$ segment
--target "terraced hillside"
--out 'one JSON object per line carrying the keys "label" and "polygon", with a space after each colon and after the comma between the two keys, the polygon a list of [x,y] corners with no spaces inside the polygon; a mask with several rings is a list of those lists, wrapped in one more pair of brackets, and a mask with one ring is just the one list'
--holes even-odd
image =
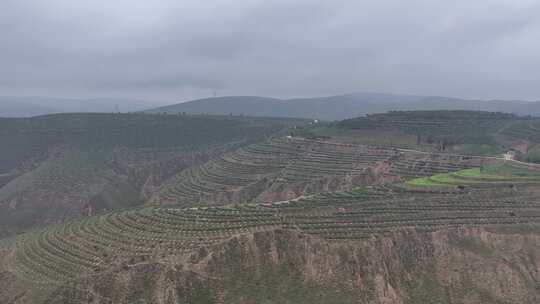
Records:
{"label": "terraced hillside", "polygon": [[364,239],[402,227],[430,230],[448,226],[518,224],[537,223],[540,216],[539,206],[531,198],[531,192],[516,196],[514,191],[507,189],[494,193],[470,192],[463,194],[450,193],[410,192],[400,189],[364,189],[350,192],[319,195],[287,203],[258,206],[234,207],[221,207],[186,209],[170,207],[145,208],[108,214],[55,226],[27,235],[20,240],[10,260],[13,272],[28,280],[41,283],[59,283],[79,277],[85,273],[92,273],[106,270],[111,259],[136,256],[141,261],[161,256],[180,253],[221,241],[234,235],[278,228],[296,229],[332,240],[349,240]]}
{"label": "terraced hillside", "polygon": [[[27,300],[59,299],[77,301],[112,300],[87,284],[100,276],[109,276],[116,271],[128,273],[144,265],[174,265],[193,268],[191,278],[183,283],[204,279],[207,271],[218,271],[224,264],[208,264],[206,270],[197,270],[195,263],[219,257],[221,252],[251,250],[256,247],[262,251],[255,256],[275,254],[276,264],[282,255],[271,251],[294,248],[294,243],[266,243],[262,238],[283,234],[296,239],[306,236],[309,244],[324,242],[318,250],[330,246],[343,246],[342,254],[364,245],[382,242],[386,239],[405,238],[399,250],[406,252],[403,258],[414,259],[407,262],[414,270],[421,261],[436,255],[424,242],[436,242],[430,238],[446,234],[448,245],[473,253],[475,257],[494,258],[506,249],[494,249],[495,244],[484,244],[477,234],[496,233],[491,237],[503,238],[505,233],[533,233],[538,230],[540,219],[540,171],[510,163],[486,166],[479,177],[475,171],[467,170],[447,175],[449,179],[458,176],[462,178],[459,183],[441,186],[418,181],[359,188],[346,192],[320,194],[286,202],[223,207],[183,208],[179,206],[149,207],[116,212],[52,226],[25,235],[4,245],[3,277],[12,279],[7,286],[11,294]],[[388,281],[396,291],[400,288],[411,297],[447,297],[439,303],[451,303],[450,294],[463,287],[448,285],[446,294],[411,294],[415,288],[403,282]],[[444,287],[440,285],[417,287],[417,292],[433,292]],[[385,303],[375,289],[368,295],[365,290],[363,296],[373,295],[375,303]],[[250,263],[251,256],[235,255],[236,263]],[[485,291],[484,295],[497,299],[506,297]],[[36,286],[32,292],[23,292],[23,286]],[[540,252],[530,247],[528,253],[540,257]],[[527,276],[515,286],[535,279]],[[365,277],[361,287],[376,278]],[[149,277],[155,268],[151,268],[144,275]],[[490,180],[479,187],[478,180]],[[435,275],[427,272],[424,268],[422,276]],[[364,252],[355,259],[366,258]],[[392,269],[388,271],[407,271],[403,269]],[[431,283],[443,284],[444,280]],[[254,244],[248,245],[254,236]],[[442,180],[435,175],[434,181]],[[286,246],[279,249],[272,246]],[[408,267],[401,264],[395,267]]]}
{"label": "terraced hillside", "polygon": [[102,210],[109,210],[142,204],[158,188],[162,181],[191,166],[205,162],[229,150],[286,130],[299,121],[287,119],[280,119],[175,115],[121,114],[62,114],[20,119],[0,119],[0,141],[2,145],[0,152],[0,237],[17,233],[36,225],[59,222],[76,216],[93,214]]}
{"label": "terraced hillside", "polygon": [[426,153],[397,149],[389,147],[377,147],[326,141],[311,140],[289,136],[285,138],[278,138],[244,147],[212,160],[198,167],[191,168],[182,172],[164,186],[159,196],[154,201],[162,203],[181,203],[195,206],[201,203],[219,204],[224,203],[268,202],[294,198],[306,194],[327,191],[334,191],[350,189],[355,186],[405,178],[433,175],[478,166],[487,159],[447,154]]}
{"label": "terraced hillside", "polygon": [[[4,211],[13,219],[24,210],[24,199],[52,196],[57,204],[43,204],[43,209],[25,209],[66,215],[65,219],[16,237],[0,239],[0,303],[313,303],[468,303],[538,303],[540,296],[540,166],[511,159],[513,155],[479,156],[438,151],[422,151],[386,145],[363,144],[337,137],[308,136],[327,125],[287,128],[297,122],[289,120],[282,122],[246,118],[224,117],[255,125],[254,133],[213,142],[169,145],[156,139],[156,145],[123,143],[92,150],[84,143],[53,146],[44,159],[35,157],[7,174],[19,174],[0,188],[0,199],[4,195]],[[512,146],[518,154],[520,145],[534,146],[531,130],[537,125],[535,119],[479,112],[475,114],[477,128],[491,129],[486,136],[505,152]],[[426,128],[434,146],[450,142],[443,129],[422,123],[427,114],[417,112],[416,130]],[[464,123],[473,114],[457,112],[452,120],[445,111],[438,119]],[[78,205],[86,217],[68,220],[68,206]],[[391,113],[386,116],[399,117],[406,126],[408,113]],[[43,190],[43,196],[30,196],[25,189]],[[463,130],[456,126],[450,138],[457,139]],[[383,132],[392,120],[370,131]],[[522,137],[513,134],[525,126]],[[476,138],[473,131],[461,138]]]}

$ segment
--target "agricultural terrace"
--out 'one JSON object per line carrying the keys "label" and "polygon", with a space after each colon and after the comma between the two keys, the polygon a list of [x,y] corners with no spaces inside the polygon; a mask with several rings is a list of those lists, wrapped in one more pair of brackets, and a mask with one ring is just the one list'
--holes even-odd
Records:
{"label": "agricultural terrace", "polygon": [[[201,202],[216,201],[218,196],[232,196],[235,203],[257,201],[257,196],[267,189],[281,185],[290,186],[307,184],[320,180],[369,174],[376,166],[381,174],[406,178],[429,176],[440,173],[445,173],[479,166],[483,159],[442,153],[424,153],[400,150],[394,148],[349,144],[292,137],[293,138],[277,138],[243,147],[212,160],[200,166],[184,170],[163,187],[160,194],[160,202],[172,203],[197,204]],[[242,197],[239,193],[246,193]]]}
{"label": "agricultural terrace", "polygon": [[[61,283],[104,271],[113,263],[122,261],[129,265],[157,259],[161,260],[224,241],[234,235],[272,229],[290,229],[297,230],[336,242],[361,240],[381,236],[399,229],[407,228],[428,231],[451,227],[486,227],[493,230],[502,227],[520,228],[540,224],[540,193],[537,186],[530,183],[538,177],[538,172],[520,167],[504,165],[486,167],[479,170],[465,170],[446,175],[448,179],[474,180],[470,184],[485,182],[489,186],[457,188],[453,182],[445,184],[452,187],[431,187],[414,180],[405,184],[391,184],[357,188],[348,192],[324,193],[278,203],[254,204],[239,206],[186,208],[179,206],[149,207],[125,210],[51,226],[23,235],[6,245],[12,249],[12,253],[6,260],[4,266],[21,280],[47,286]],[[501,187],[510,181],[516,184],[523,181],[518,187]]]}

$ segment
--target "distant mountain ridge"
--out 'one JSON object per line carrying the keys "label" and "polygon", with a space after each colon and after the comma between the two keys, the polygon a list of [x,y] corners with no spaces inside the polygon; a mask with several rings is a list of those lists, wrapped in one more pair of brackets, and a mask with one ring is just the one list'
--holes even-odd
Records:
{"label": "distant mountain ridge", "polygon": [[0,96],[0,117],[28,117],[46,114],[74,112],[132,112],[143,111],[149,113],[180,113],[184,112],[189,114],[240,115],[271,117],[288,117],[330,120],[341,120],[376,113],[382,113],[394,110],[477,110],[512,113],[514,114],[540,116],[540,102],[495,100],[471,100],[449,97],[375,93],[355,93],[351,94],[322,97],[285,99],[256,96],[233,96],[206,98],[155,108],[151,108],[154,103],[145,100],[112,98],[77,99],[71,98],[36,97],[20,97]]}
{"label": "distant mountain ridge", "polygon": [[473,100],[436,96],[406,95],[375,93],[356,93],[352,94],[323,97],[286,99],[282,99],[254,96],[233,96],[206,98],[152,109],[145,111],[151,113],[158,113],[162,112],[173,113],[206,114],[265,116],[274,117],[291,117],[330,120],[340,120],[375,113],[380,113],[395,110],[476,110],[513,113],[520,115],[527,115],[540,116],[540,102],[492,100]]}
{"label": "distant mountain ridge", "polygon": [[141,100],[114,98],[98,98],[86,99],[64,98],[29,96],[22,97],[6,96],[0,96],[0,117],[28,117],[47,114],[74,112],[115,112],[119,111],[124,112],[140,111],[152,106],[150,102]]}

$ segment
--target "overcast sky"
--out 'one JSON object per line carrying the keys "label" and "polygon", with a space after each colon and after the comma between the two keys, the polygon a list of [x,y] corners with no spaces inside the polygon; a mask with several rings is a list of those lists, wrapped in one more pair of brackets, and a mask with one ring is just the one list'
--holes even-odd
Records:
{"label": "overcast sky", "polygon": [[0,0],[0,95],[37,95],[75,97],[132,97],[155,100],[180,101],[192,98],[211,96],[215,90],[218,95],[261,95],[279,97],[312,96],[364,91],[429,94],[473,98],[540,99],[540,0],[375,0],[371,1],[353,0],[230,0],[226,1],[198,0]]}

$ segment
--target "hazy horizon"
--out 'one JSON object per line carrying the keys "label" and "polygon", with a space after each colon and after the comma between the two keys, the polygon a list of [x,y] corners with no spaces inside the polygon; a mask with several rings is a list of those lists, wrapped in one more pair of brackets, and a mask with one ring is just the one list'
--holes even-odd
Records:
{"label": "hazy horizon", "polygon": [[215,0],[202,5],[196,1],[79,1],[59,0],[53,5],[43,0],[5,0],[0,5],[0,24],[3,38],[0,42],[0,96],[65,96],[69,98],[130,98],[152,101],[159,104],[216,96],[252,95],[282,98],[337,95],[352,92],[373,92],[446,96],[471,99],[539,100],[540,56],[539,47],[540,21],[536,17],[540,9],[540,2],[526,0],[514,1],[490,0],[479,3],[462,0],[449,2],[417,0],[405,2],[394,0],[372,2],[308,0],[296,1],[271,1],[243,0],[234,2]]}
{"label": "hazy horizon", "polygon": [[[513,99],[491,98],[470,98],[458,96],[427,95],[419,93],[378,92],[376,91],[359,91],[355,92],[348,92],[332,95],[308,95],[298,96],[294,95],[288,96],[248,95],[250,94],[225,95],[221,96],[220,95],[200,96],[186,99],[176,100],[143,99],[139,98],[102,96],[98,95],[85,97],[79,96],[57,96],[23,95],[0,95],[0,99],[6,99],[10,98],[23,99],[41,98],[46,101],[47,99],[69,102],[81,101],[104,100],[132,101],[151,106],[158,107],[183,103],[205,99],[239,97],[260,97],[286,101],[300,99],[310,99],[331,97],[338,96],[351,96],[357,94],[378,94],[385,95],[408,96],[438,97],[474,101],[485,101],[490,102],[495,101],[518,102],[530,102],[528,103],[540,102],[540,98],[536,99]],[[44,104],[47,102],[39,102]]]}

